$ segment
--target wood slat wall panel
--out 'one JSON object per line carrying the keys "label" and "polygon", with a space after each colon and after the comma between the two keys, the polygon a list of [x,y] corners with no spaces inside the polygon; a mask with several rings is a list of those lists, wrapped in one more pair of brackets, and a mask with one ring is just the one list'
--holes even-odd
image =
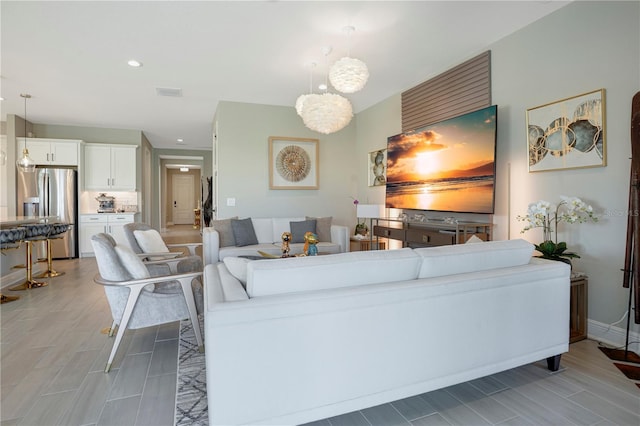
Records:
{"label": "wood slat wall panel", "polygon": [[491,72],[490,51],[487,51],[417,86],[402,93],[401,97],[402,107],[402,132],[408,132],[423,127],[427,125],[483,108],[491,105]]}

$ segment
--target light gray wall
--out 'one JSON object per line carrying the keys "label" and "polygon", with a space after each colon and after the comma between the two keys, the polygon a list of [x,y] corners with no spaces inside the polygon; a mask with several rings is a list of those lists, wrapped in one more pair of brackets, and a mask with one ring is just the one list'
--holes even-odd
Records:
{"label": "light gray wall", "polygon": [[[560,195],[578,196],[593,205],[601,216],[600,223],[560,226],[560,238],[583,257],[574,262],[574,268],[586,272],[589,277],[589,318],[604,323],[615,322],[625,313],[629,292],[621,287],[625,248],[630,166],[630,109],[632,97],[640,88],[640,2],[575,2],[492,46],[494,102],[499,105],[500,141],[498,179],[498,237],[523,237],[537,243],[542,237],[540,229],[520,234],[523,224],[515,219],[516,215],[525,213],[528,203],[541,199],[557,203]],[[526,109],[601,88],[606,90],[606,145],[607,167],[528,174],[525,121]],[[511,192],[507,191],[507,164],[511,166]],[[509,205],[512,213],[507,216]],[[510,225],[510,236],[506,228]]]}
{"label": "light gray wall", "polygon": [[[293,107],[285,107],[229,102],[221,102],[217,108],[216,116],[218,133],[217,141],[218,159],[218,218],[237,216],[241,217],[334,216],[334,223],[355,227],[355,211],[352,198],[357,195],[357,178],[359,165],[356,154],[355,126],[354,122],[341,131],[330,135],[322,135],[307,129]],[[319,190],[269,190],[268,140],[270,136],[280,136],[319,139]],[[227,198],[236,198],[236,207],[230,207],[226,205]]]}
{"label": "light gray wall", "polygon": [[[601,218],[598,223],[561,225],[559,238],[582,256],[574,262],[574,269],[586,272],[589,277],[589,320],[609,324],[621,319],[627,307],[629,291],[621,287],[626,235],[630,164],[630,107],[632,97],[640,88],[640,2],[575,2],[488,47],[492,53],[492,85],[493,103],[498,105],[498,137],[495,229],[494,239],[523,238],[538,244],[542,238],[541,230],[537,229],[521,234],[524,223],[516,220],[516,216],[525,214],[529,203],[542,199],[557,203],[560,195],[578,196],[594,206]],[[606,89],[606,131],[608,163],[607,167],[534,173],[528,173],[526,130],[526,109],[595,90]],[[364,162],[365,153],[383,146],[383,138],[400,132],[399,97],[393,97],[357,115],[357,162]],[[369,194],[370,199],[382,203],[385,191],[368,187],[365,171],[358,173],[358,192]],[[633,325],[632,330],[639,333],[640,327]]]}

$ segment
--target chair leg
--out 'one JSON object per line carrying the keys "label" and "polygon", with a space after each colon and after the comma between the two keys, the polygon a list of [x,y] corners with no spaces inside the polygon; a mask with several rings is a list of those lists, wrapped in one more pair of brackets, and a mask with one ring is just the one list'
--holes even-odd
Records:
{"label": "chair leg", "polygon": [[115,330],[118,325],[115,320],[112,323],[112,324],[109,329],[108,335],[109,337],[113,337]]}
{"label": "chair leg", "polygon": [[128,325],[128,323],[135,307],[137,300],[144,286],[142,285],[135,286],[130,286],[130,291],[126,305],[123,314],[122,318],[119,324],[118,329],[112,348],[109,358],[104,371],[105,373],[109,372],[117,351]]}
{"label": "chair leg", "polygon": [[199,352],[204,352],[204,346],[201,332],[192,288],[191,283],[192,278],[184,278],[179,280],[182,288],[185,299],[196,338],[198,346]]}

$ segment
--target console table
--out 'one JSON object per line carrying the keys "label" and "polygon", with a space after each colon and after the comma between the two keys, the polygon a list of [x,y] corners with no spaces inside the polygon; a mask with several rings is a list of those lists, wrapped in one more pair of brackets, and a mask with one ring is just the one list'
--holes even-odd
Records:
{"label": "console table", "polygon": [[404,247],[425,247],[457,244],[466,242],[468,238],[474,235],[485,241],[491,241],[493,223],[467,222],[447,222],[443,220],[430,220],[426,222],[419,222],[405,221],[401,219],[382,218],[380,219],[374,219],[376,222],[373,228],[373,235],[377,237],[392,239],[402,241]]}

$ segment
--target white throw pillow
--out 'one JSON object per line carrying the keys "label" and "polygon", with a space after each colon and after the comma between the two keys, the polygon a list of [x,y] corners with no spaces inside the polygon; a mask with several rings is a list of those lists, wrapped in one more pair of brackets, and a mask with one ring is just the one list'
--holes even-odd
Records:
{"label": "white throw pillow", "polygon": [[114,249],[120,261],[129,274],[135,279],[142,279],[151,277],[148,270],[138,255],[133,252],[133,250],[126,246],[120,245],[116,245]]}
{"label": "white throw pillow", "polygon": [[[158,231],[154,229],[147,230],[137,230],[133,231],[136,241],[144,253],[168,253],[169,251]],[[165,259],[165,257],[151,257],[151,260],[161,260]]]}
{"label": "white throw pillow", "polygon": [[229,272],[245,286],[247,282],[247,264],[253,260],[247,258],[233,257],[225,257],[223,260],[224,263]]}

